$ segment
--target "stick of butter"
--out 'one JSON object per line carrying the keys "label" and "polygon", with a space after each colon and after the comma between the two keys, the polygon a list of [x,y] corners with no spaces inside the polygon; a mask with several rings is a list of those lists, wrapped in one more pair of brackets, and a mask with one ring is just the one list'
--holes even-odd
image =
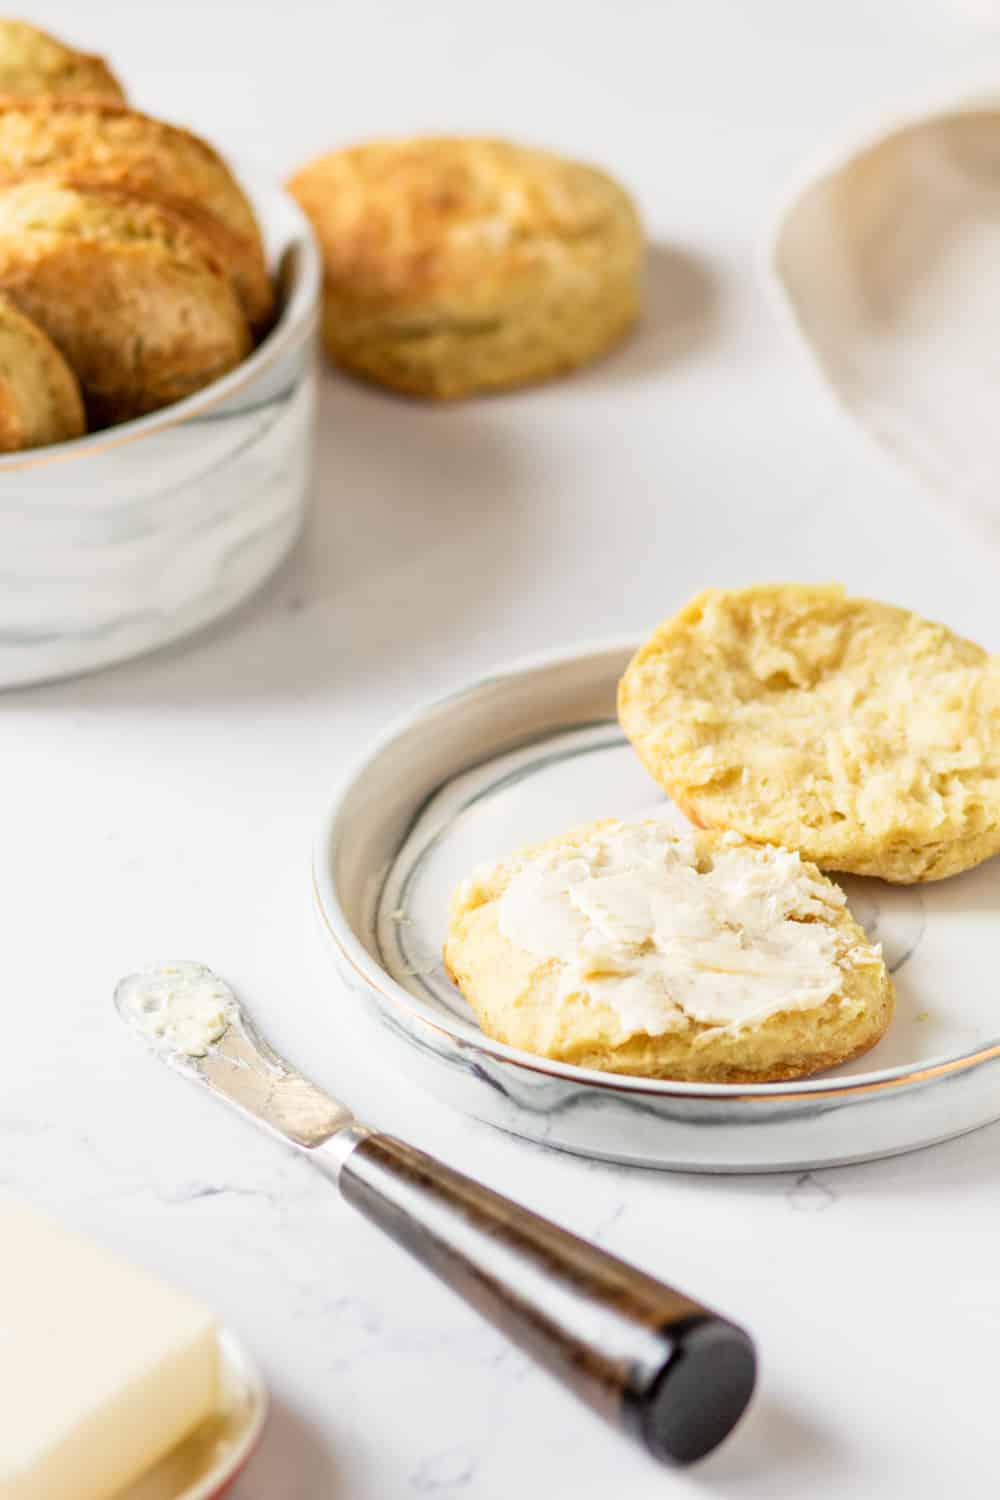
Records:
{"label": "stick of butter", "polygon": [[219,1406],[218,1332],[211,1314],[196,1301],[60,1229],[13,1200],[0,1195],[0,1500],[106,1500],[141,1475]]}

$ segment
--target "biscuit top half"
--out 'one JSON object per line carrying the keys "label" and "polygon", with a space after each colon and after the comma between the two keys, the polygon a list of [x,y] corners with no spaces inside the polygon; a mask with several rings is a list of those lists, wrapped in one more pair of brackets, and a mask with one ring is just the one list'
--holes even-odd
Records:
{"label": "biscuit top half", "polygon": [[499,931],[508,942],[557,970],[560,996],[580,995],[610,1005],[626,1031],[658,1036],[692,1021],[705,1026],[737,1029],[779,1012],[817,1009],[843,992],[849,971],[882,964],[881,951],[850,918],[842,891],[794,853],[779,848],[753,845],[734,834],[676,833],[658,820],[629,825],[618,822],[591,825],[508,863],[459,891],[457,904],[463,911],[494,900]]}
{"label": "biscuit top half", "polygon": [[288,185],[317,228],[325,259],[328,294],[341,290],[352,306],[376,311],[434,302],[494,305],[499,289],[528,296],[536,280],[621,260],[623,273],[634,274],[642,249],[638,215],[628,194],[605,172],[549,152],[489,139],[425,138],[367,144],[330,153],[299,171]]}
{"label": "biscuit top half", "polygon": [[848,596],[840,586],[786,585],[705,591],[662,625],[635,656],[619,686],[620,722],[649,770],[700,826],[735,829],[749,837],[794,848],[822,867],[905,880],[935,878],[993,853],[1000,844],[1000,659],[938,624],[886,603]]}

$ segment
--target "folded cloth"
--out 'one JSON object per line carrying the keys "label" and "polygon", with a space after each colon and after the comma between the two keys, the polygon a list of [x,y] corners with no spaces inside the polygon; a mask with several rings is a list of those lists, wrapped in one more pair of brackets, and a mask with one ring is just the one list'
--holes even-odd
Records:
{"label": "folded cloth", "polygon": [[1000,86],[996,70],[992,82],[970,81],[896,115],[828,156],[825,164],[809,172],[782,208],[768,242],[769,271],[796,328],[837,401],[883,452],[904,465],[988,540],[1000,546]]}

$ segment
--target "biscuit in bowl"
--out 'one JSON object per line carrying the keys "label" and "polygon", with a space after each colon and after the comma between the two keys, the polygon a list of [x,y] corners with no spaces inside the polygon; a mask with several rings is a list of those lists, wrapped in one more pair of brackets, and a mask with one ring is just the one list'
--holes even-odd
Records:
{"label": "biscuit in bowl", "polygon": [[0,296],[0,452],[11,452],[69,440],[82,435],[85,430],[85,417],[79,386],[72,371],[46,334],[5,299]]}
{"label": "biscuit in bowl", "polygon": [[0,290],[45,331],[69,363],[79,380],[91,425],[102,426],[140,416],[188,396],[233,368],[251,351],[250,331],[232,284],[211,245],[189,221],[148,200],[92,189],[73,189],[40,180],[0,189]]}
{"label": "biscuit in bowl", "polygon": [[48,33],[18,19],[0,19],[0,95],[85,95],[123,101],[125,97],[122,86],[102,58],[81,52]]}
{"label": "biscuit in bowl", "polygon": [[232,278],[252,327],[266,327],[273,313],[273,295],[263,244],[253,209],[224,161],[212,147],[195,135],[106,100],[59,98],[55,99],[0,99],[0,185],[44,178],[72,187],[107,189],[148,198],[191,218],[213,245]]}
{"label": "biscuit in bowl", "polygon": [[317,232],[325,264],[324,341],[330,357],[348,370],[399,391],[418,396],[452,398],[538,380],[577,367],[604,352],[624,335],[638,317],[643,238],[636,208],[625,190],[604,172],[551,153],[487,139],[423,138],[369,144],[332,152],[300,170],[288,184]]}
{"label": "biscuit in bowl", "polygon": [[838,586],[776,585],[704,592],[662,625],[634,657],[619,686],[619,716],[623,728],[649,771],[690,818],[701,827],[732,829],[750,838],[785,845],[821,867],[904,883],[936,880],[969,868],[1000,851],[1000,661],[975,644],[902,608],[848,595]]}
{"label": "biscuit in bowl", "polygon": [[660,821],[629,824],[611,821],[586,825],[544,844],[525,849],[465,882],[453,896],[445,953],[446,967],[489,1037],[562,1063],[617,1073],[711,1083],[778,1081],[803,1077],[863,1053],[881,1038],[893,1014],[894,990],[879,950],[850,915],[843,892],[795,853],[714,832],[676,833]]}

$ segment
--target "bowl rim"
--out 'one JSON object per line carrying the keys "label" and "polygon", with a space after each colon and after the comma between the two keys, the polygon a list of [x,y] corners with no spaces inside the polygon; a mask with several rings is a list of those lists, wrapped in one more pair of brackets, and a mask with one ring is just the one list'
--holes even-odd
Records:
{"label": "bowl rim", "polygon": [[277,321],[250,355],[233,369],[190,396],[144,416],[61,443],[0,456],[0,476],[47,464],[88,458],[149,437],[206,413],[251,383],[279,359],[290,346],[309,334],[318,322],[322,268],[320,252],[311,224],[295,200],[280,184],[269,179],[256,179],[252,173],[241,172],[240,177],[249,189],[251,197],[261,205],[261,216],[266,220],[279,207],[294,225],[293,245],[297,252],[291,289]]}
{"label": "bowl rim", "polygon": [[394,719],[349,766],[321,823],[313,850],[312,880],[315,902],[324,932],[351,969],[390,1011],[403,1011],[414,1028],[434,1034],[451,1046],[472,1048],[502,1064],[569,1083],[614,1092],[691,1101],[699,1099],[748,1103],[851,1101],[925,1084],[1000,1058],[1000,1038],[967,1053],[943,1055],[914,1065],[904,1064],[840,1079],[818,1078],[754,1085],[697,1083],[602,1072],[538,1056],[487,1037],[473,1022],[445,1021],[440,1013],[399,984],[371,955],[353,930],[339,898],[332,872],[342,824],[352,796],[371,764],[391,746],[419,727],[428,715],[448,705],[464,701],[500,680],[570,664],[585,657],[634,652],[639,644],[634,637],[611,637],[526,655],[489,670],[464,687],[433,697]]}

